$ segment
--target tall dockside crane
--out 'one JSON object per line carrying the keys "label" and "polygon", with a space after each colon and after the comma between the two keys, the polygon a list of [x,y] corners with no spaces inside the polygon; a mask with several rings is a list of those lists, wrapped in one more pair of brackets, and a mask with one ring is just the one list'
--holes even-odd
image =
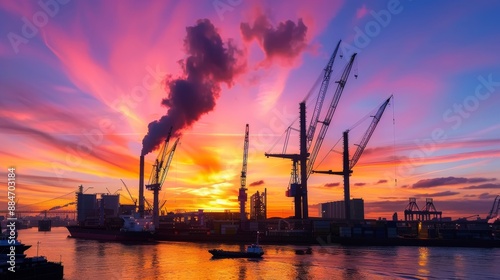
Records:
{"label": "tall dockside crane", "polygon": [[[324,99],[329,86],[333,66],[341,41],[339,41],[336,48],[324,70],[324,74],[320,89],[309,127],[306,132],[305,123],[305,102],[300,103],[300,154],[285,154],[288,139],[285,139],[285,146],[282,154],[275,154],[265,153],[267,157],[287,158],[292,160],[292,170],[290,184],[286,192],[286,196],[294,197],[295,213],[295,218],[298,219],[302,218],[307,220],[308,216],[307,179],[311,172],[315,160],[318,154],[330,123],[352,68],[356,54],[353,54],[337,83],[337,88],[326,115],[324,121],[319,121],[319,117]],[[318,122],[322,124],[318,136],[310,154],[309,153]],[[299,174],[299,163],[300,165],[300,177]]]}
{"label": "tall dockside crane", "polygon": [[494,200],[492,207],[487,217],[486,218],[488,222],[489,223],[493,223],[499,218],[500,202],[500,196],[498,195],[497,195]]}
{"label": "tall dockside crane", "polygon": [[247,163],[249,143],[249,126],[247,123],[246,125],[244,142],[243,157],[243,161],[241,174],[240,181],[241,183],[239,191],[238,199],[240,206],[240,220],[242,224],[246,219],[246,211],[245,213],[246,207],[247,195],[246,190],[247,192],[246,183]]}
{"label": "tall dockside crane", "polygon": [[310,123],[309,127],[307,131],[307,148],[309,151],[315,134],[316,128],[322,108],[323,104],[329,85],[334,62],[337,55],[338,50],[340,46],[341,41],[340,39],[332,55],[331,56],[329,61],[324,70],[324,75],[313,113],[311,117]]}
{"label": "tall dockside crane", "polygon": [[153,222],[155,229],[159,229],[159,192],[161,189],[167,175],[171,161],[172,161],[175,150],[179,140],[179,138],[175,141],[170,150],[168,148],[171,135],[172,128],[171,127],[169,134],[164,143],[160,149],[159,153],[152,170],[149,182],[146,186],[147,189],[153,191]]}
{"label": "tall dockside crane", "polygon": [[335,172],[331,170],[325,171],[312,171],[315,173],[320,173],[334,175],[339,175],[343,176],[344,180],[344,196],[345,214],[346,220],[350,220],[350,185],[349,178],[353,168],[356,164],[360,158],[365,148],[383,114],[392,96],[391,96],[380,106],[378,110],[371,123],[364,135],[354,154],[353,158],[350,161],[349,156],[348,136],[349,130],[343,131],[343,170],[339,172]]}
{"label": "tall dockside crane", "polygon": [[344,89],[346,83],[348,79],[357,53],[354,53],[351,57],[343,72],[341,77],[336,83],[338,84],[337,88],[327,112],[323,121],[321,121],[321,127],[319,133],[312,151],[310,157],[307,167],[307,177],[311,174],[313,166],[327,132],[340,99]]}

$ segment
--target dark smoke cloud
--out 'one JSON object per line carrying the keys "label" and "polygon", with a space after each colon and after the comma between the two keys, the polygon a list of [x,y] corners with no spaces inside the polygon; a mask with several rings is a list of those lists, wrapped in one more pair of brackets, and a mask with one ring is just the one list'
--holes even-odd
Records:
{"label": "dark smoke cloud", "polygon": [[297,24],[290,20],[279,23],[275,29],[272,25],[268,18],[264,15],[260,15],[255,20],[252,26],[248,23],[240,23],[240,29],[244,40],[248,42],[256,39],[266,54],[267,61],[275,57],[278,57],[286,59],[293,59],[299,55],[307,46],[306,40],[307,28],[302,19],[298,19]]}
{"label": "dark smoke cloud", "polygon": [[264,183],[264,181],[262,180],[258,180],[260,181],[253,182],[249,185],[252,186],[257,186],[265,184]]}
{"label": "dark smoke cloud", "polygon": [[225,44],[213,24],[207,19],[197,20],[197,25],[186,28],[187,35],[184,41],[184,47],[188,57],[181,61],[183,76],[176,79],[168,77],[166,83],[167,96],[161,103],[168,108],[167,114],[163,116],[158,120],[151,122],[148,126],[148,134],[144,137],[142,154],[144,155],[155,149],[166,137],[171,126],[173,129],[173,136],[179,136],[183,130],[190,127],[203,115],[213,110],[221,91],[221,84],[225,83],[228,87],[232,86],[235,77],[244,71],[245,65],[241,63],[239,58],[243,53],[229,41]]}
{"label": "dark smoke cloud", "polygon": [[489,182],[494,181],[497,179],[495,178],[474,178],[454,177],[443,177],[439,178],[436,178],[421,180],[414,184],[413,184],[412,188],[429,188],[436,187],[444,185],[451,185],[469,183],[474,183]]}

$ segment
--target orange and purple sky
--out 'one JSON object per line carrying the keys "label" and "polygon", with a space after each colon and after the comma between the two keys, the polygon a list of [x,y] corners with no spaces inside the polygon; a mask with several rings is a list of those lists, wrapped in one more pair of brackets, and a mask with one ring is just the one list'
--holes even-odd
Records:
{"label": "orange and purple sky", "polygon": [[[426,196],[433,198],[437,209],[454,218],[475,215],[486,216],[496,195],[500,194],[500,127],[498,111],[500,103],[500,33],[498,16],[500,5],[499,1],[257,1],[235,0],[165,1],[90,1],[44,0],[40,1],[3,1],[0,5],[0,132],[2,176],[1,204],[7,205],[6,193],[7,167],[16,167],[18,208],[43,210],[64,205],[74,200],[74,193],[80,184],[96,193],[121,191],[123,203],[132,203],[120,180],[125,182],[137,198],[139,156],[149,123],[153,137],[146,142],[152,149],[173,123],[177,135],[182,135],[160,197],[168,210],[236,210],[245,123],[250,124],[250,147],[247,178],[249,194],[268,188],[268,216],[288,216],[293,214],[293,199],[284,196],[291,168],[290,160],[266,158],[264,152],[281,152],[280,136],[298,116],[298,105],[313,86],[340,38],[343,58],[337,57],[332,75],[337,79],[351,54],[357,52],[358,56],[315,165],[317,169],[341,169],[341,155],[337,152],[328,153],[343,133],[393,94],[394,98],[387,109],[351,177],[352,198],[364,198],[366,218],[389,217],[396,211],[401,216],[409,197],[417,197],[417,203],[423,208]],[[310,216],[318,215],[316,203],[343,199],[342,177],[314,174],[309,179]],[[351,155],[369,124],[369,118],[350,131]],[[158,152],[146,154],[146,182]],[[336,84],[331,84],[322,114],[332,98]],[[292,134],[288,151],[295,150],[299,140]],[[314,106],[314,96],[307,101],[308,109]],[[341,141],[333,150],[342,150]]]}

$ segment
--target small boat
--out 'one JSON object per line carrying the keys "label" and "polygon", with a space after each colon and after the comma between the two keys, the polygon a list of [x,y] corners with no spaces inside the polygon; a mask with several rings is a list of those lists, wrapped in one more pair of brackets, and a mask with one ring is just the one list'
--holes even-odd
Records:
{"label": "small boat", "polygon": [[299,255],[312,254],[312,249],[310,248],[306,248],[308,249],[296,249],[295,252],[298,256]]}
{"label": "small boat", "polygon": [[208,250],[209,254],[210,252],[214,258],[261,258],[264,253],[262,246],[259,245],[258,240],[258,231],[257,234],[257,240],[256,244],[252,244],[247,246],[245,251],[228,251],[220,249],[214,249]]}

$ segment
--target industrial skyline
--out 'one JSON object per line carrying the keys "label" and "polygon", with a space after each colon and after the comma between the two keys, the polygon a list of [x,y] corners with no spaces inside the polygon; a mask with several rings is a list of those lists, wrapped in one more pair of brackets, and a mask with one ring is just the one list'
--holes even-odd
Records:
{"label": "industrial skyline", "polygon": [[[293,198],[285,196],[291,170],[290,159],[266,159],[264,153],[282,153],[283,134],[289,125],[298,128],[299,107],[319,77],[338,41],[343,40],[331,76],[337,79],[353,53],[357,53],[356,61],[314,167],[319,170],[342,170],[342,132],[349,128],[351,156],[368,126],[369,118],[354,127],[363,117],[373,115],[383,101],[394,96],[351,176],[351,198],[363,198],[366,218],[391,217],[394,212],[402,213],[411,196],[421,203],[429,196],[443,215],[456,218],[478,214],[485,217],[500,189],[500,125],[497,115],[500,93],[498,14],[500,4],[495,1],[466,2],[390,1],[198,1],[196,5],[181,1],[130,2],[119,7],[110,2],[54,1],[36,2],[5,2],[0,5],[0,66],[0,136],[3,178],[9,166],[16,166],[19,206],[46,207],[35,203],[61,197],[47,204],[54,206],[72,202],[79,185],[98,193],[122,189],[122,178],[136,199],[138,195],[139,155],[145,154],[146,182],[158,152],[155,148],[168,133],[170,126],[163,128],[163,121],[175,124],[174,133],[181,138],[159,197],[168,209],[238,211],[238,190],[241,185],[243,127],[250,124],[246,185],[249,195],[267,188],[267,217],[294,215]],[[309,216],[317,216],[318,203],[343,200],[343,177],[312,174],[308,182]],[[306,101],[306,124],[311,120],[317,86]],[[288,152],[298,153],[298,132],[291,132]],[[335,86],[332,82],[324,103],[330,103]],[[121,202],[132,203],[123,188]],[[207,46],[200,38],[211,38]],[[146,190],[145,195],[151,201],[152,193]],[[6,195],[1,195],[0,203],[6,202]],[[327,153],[338,142],[333,152]]]}

